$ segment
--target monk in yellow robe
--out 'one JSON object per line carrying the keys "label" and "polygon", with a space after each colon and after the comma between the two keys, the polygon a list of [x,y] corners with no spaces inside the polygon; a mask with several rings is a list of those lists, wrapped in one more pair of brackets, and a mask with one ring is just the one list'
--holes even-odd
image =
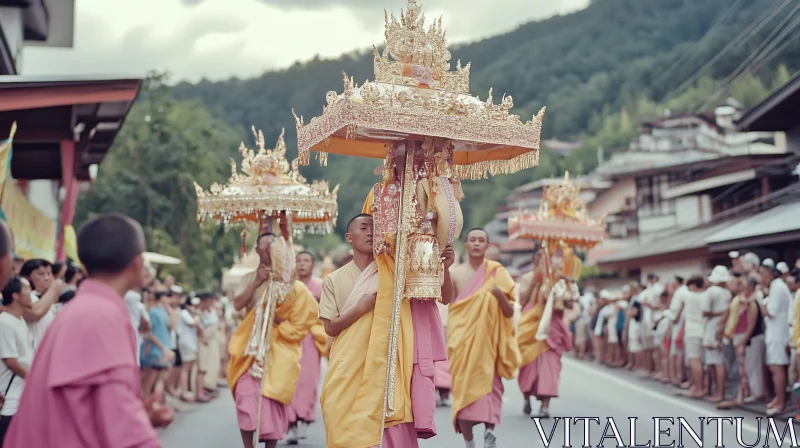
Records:
{"label": "monk in yellow robe", "polygon": [[523,412],[527,415],[531,415],[532,409],[530,398],[532,394],[531,383],[524,374],[527,370],[534,369],[535,363],[540,354],[549,350],[549,345],[540,341],[536,341],[535,337],[543,314],[547,297],[540,297],[546,291],[544,265],[542,261],[543,251],[539,250],[534,254],[533,261],[534,270],[521,276],[518,281],[517,289],[519,293],[520,306],[522,310],[517,331],[517,338],[521,356],[522,367],[518,379],[519,385],[525,401]]}
{"label": "monk in yellow robe", "polygon": [[[232,336],[229,345],[230,360],[227,371],[227,379],[235,400],[239,426],[245,448],[254,448],[253,441],[254,431],[259,430],[259,440],[264,441],[267,448],[275,448],[278,441],[286,437],[289,425],[289,406],[293,398],[300,371],[300,362],[302,355],[301,343],[317,320],[318,305],[311,292],[301,281],[291,280],[291,272],[294,256],[288,234],[288,229],[283,227],[283,237],[267,233],[258,238],[255,248],[260,260],[259,269],[243,278],[234,300],[234,306],[237,311],[247,308],[247,314]],[[257,361],[257,355],[262,327],[260,321],[267,318],[266,303],[259,309],[260,299],[271,293],[277,302],[268,355],[264,363]],[[267,379],[261,388],[265,363]]]}
{"label": "monk in yellow robe", "polygon": [[458,295],[449,307],[447,348],[452,374],[453,418],[456,431],[462,434],[468,448],[476,446],[473,434],[473,427],[482,422],[485,426],[483,447],[496,448],[495,425],[499,424],[503,390],[502,378],[512,379],[521,363],[520,352],[514,335],[513,306],[514,281],[501,264],[484,258],[489,245],[488,233],[481,229],[473,229],[467,234],[465,247],[469,258],[467,262],[453,269],[452,278]]}
{"label": "monk in yellow robe", "polygon": [[[329,364],[322,390],[321,401],[328,448],[371,448],[383,444],[383,448],[413,448],[418,446],[417,438],[422,436],[424,429],[416,425],[412,403],[412,376],[416,367],[415,333],[411,301],[403,300],[401,305],[398,338],[398,363],[393,376],[395,385],[394,412],[386,416],[382,427],[389,335],[394,297],[394,282],[396,235],[385,234],[385,250],[374,255],[374,261],[362,269],[355,280],[355,269],[346,266],[326,277],[331,280],[331,288],[323,287],[322,312],[320,316],[326,323],[326,331],[334,338],[329,357]],[[363,212],[348,224],[348,241],[353,245],[354,261],[359,253],[368,248],[359,248],[357,234],[362,226],[369,225],[369,251],[373,252],[374,221],[371,215],[375,201],[373,188],[364,203]],[[430,411],[424,414],[426,426],[432,426],[435,401],[432,366],[430,380]],[[454,261],[454,253],[451,246],[443,253],[445,266],[444,285],[451,285],[448,268]],[[453,289],[442,287],[443,301],[448,303]],[[327,291],[336,289],[340,290],[333,301],[325,299]],[[336,302],[338,310],[332,312],[329,302]],[[399,189],[392,193],[399,196]]]}

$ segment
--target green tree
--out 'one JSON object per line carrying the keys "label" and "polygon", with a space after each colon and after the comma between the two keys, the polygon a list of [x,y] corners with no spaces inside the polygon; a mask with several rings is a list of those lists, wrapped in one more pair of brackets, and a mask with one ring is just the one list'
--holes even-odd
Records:
{"label": "green tree", "polygon": [[153,74],[146,82],[119,135],[101,167],[98,177],[89,194],[80,199],[76,213],[76,221],[80,222],[99,213],[115,211],[123,213],[137,220],[144,227],[150,250],[181,258],[185,265],[163,268],[187,286],[198,288],[210,288],[221,275],[222,268],[229,266],[239,245],[236,231],[226,234],[222,228],[211,226],[204,229],[196,221],[196,197],[193,180],[208,188],[213,182],[225,182],[230,172],[228,159],[237,155],[240,133],[210,114],[203,105],[195,101],[176,101],[172,99],[165,75]]}

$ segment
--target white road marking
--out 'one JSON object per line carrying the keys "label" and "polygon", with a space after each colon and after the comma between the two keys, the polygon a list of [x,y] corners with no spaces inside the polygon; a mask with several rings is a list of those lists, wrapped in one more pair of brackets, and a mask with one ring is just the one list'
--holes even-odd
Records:
{"label": "white road marking", "polygon": [[[602,376],[604,380],[613,382],[623,387],[634,390],[639,393],[647,395],[653,398],[665,401],[676,406],[681,407],[704,417],[729,417],[731,416],[721,414],[707,408],[702,407],[695,404],[690,399],[682,399],[649,389],[633,382],[610,374],[605,368],[592,368],[582,362],[566,357],[562,357],[563,362],[573,368],[580,370],[592,376]],[[758,428],[745,420],[742,425],[742,428],[758,436]],[[766,420],[761,424],[766,425]],[[778,429],[782,430],[782,426]]]}

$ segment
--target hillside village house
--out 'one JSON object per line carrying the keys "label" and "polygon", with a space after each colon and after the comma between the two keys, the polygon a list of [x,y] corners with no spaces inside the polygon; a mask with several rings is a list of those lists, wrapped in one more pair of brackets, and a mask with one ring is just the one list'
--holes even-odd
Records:
{"label": "hillside village house", "polygon": [[[642,123],[640,135],[625,151],[614,154],[611,159],[601,164],[591,176],[576,180],[581,187],[590,218],[606,217],[608,240],[588,253],[586,259],[588,265],[597,265],[602,272],[614,272],[621,278],[642,278],[652,271],[664,278],[674,275],[703,272],[718,262],[726,262],[727,252],[720,248],[728,246],[715,243],[713,252],[706,240],[763,209],[778,204],[775,193],[791,188],[795,181],[792,169],[796,164],[793,154],[787,152],[788,141],[784,134],[768,129],[737,130],[734,121],[742,112],[726,105],[713,113],[666,116]],[[519,187],[508,196],[507,203],[486,228],[502,250],[502,258],[514,276],[530,270],[531,255],[535,247],[532,241],[518,240],[508,241],[506,220],[512,211],[520,209],[536,210],[545,185],[561,180],[543,180]]]}
{"label": "hillside village house", "polygon": [[[800,228],[800,206],[793,202],[799,199],[797,180],[793,171],[800,158],[788,149],[789,141],[784,134],[766,127],[745,129],[741,132],[733,126],[735,115],[729,108],[719,108],[715,122],[705,115],[690,119],[682,118],[672,151],[659,155],[658,162],[648,167],[633,167],[633,160],[619,161],[617,171],[608,165],[597,171],[613,179],[634,178],[636,183],[638,234],[638,242],[625,250],[603,257],[598,263],[600,269],[620,271],[632,278],[643,279],[650,271],[666,278],[676,275],[686,276],[705,272],[717,264],[729,264],[728,254],[729,250],[752,251],[762,256],[782,260],[796,260],[797,251],[791,231]],[[649,143],[655,131],[645,132],[639,143]],[[707,131],[717,129],[718,136],[710,139]],[[678,124],[668,119],[661,125]],[[688,129],[702,130],[693,136]]]}
{"label": "hillside village house", "polygon": [[3,180],[3,209],[13,209],[14,213],[6,213],[15,236],[17,250],[21,256],[64,260],[63,229],[71,226],[79,191],[87,189],[97,173],[98,168],[119,131],[130,108],[138,93],[142,80],[135,78],[45,77],[25,76],[20,73],[24,46],[72,47],[74,25],[74,2],[70,0],[32,0],[24,2],[0,2],[0,117],[0,140],[6,139],[13,122],[17,123],[11,162],[10,178]]}

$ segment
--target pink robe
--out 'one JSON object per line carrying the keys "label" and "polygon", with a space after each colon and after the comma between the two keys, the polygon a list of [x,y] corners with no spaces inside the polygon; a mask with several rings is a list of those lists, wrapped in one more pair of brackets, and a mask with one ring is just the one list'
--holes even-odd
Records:
{"label": "pink robe", "polygon": [[436,407],[435,374],[435,363],[447,360],[444,331],[439,310],[435,300],[425,301],[412,300],[411,307],[415,343],[414,366],[411,381],[411,399],[414,424],[419,438],[426,439],[436,436],[436,429],[434,420]]}
{"label": "pink robe", "polygon": [[446,361],[435,362],[434,368],[435,372],[435,385],[436,389],[449,391],[452,387],[452,378],[450,370],[450,365],[449,360],[444,360]]}
{"label": "pink robe", "polygon": [[116,447],[157,448],[162,446],[150,422],[140,398],[140,377],[136,359],[136,339],[127,308],[121,296],[104,283],[89,279],[82,283],[74,298],[57,316],[48,329],[36,352],[17,411],[4,442],[6,448],[50,447],[71,448],[101,448]]}
{"label": "pink robe", "polygon": [[[491,394],[485,395],[458,412],[457,419],[466,421],[493,424],[499,424],[502,404],[502,398],[504,391],[504,386],[500,377],[495,373],[492,390]],[[481,288],[486,281],[486,263],[484,263],[475,273],[468,283],[455,300],[454,303],[467,298],[471,296]]]}
{"label": "pink robe", "polygon": [[[288,409],[290,422],[303,421],[309,423],[316,421],[318,397],[318,387],[321,376],[321,355],[316,346],[313,334],[309,333],[301,342],[302,356],[300,362],[301,368],[297,383],[294,397]],[[322,280],[313,276],[306,285],[312,294],[319,302],[322,292]]]}
{"label": "pink robe", "polygon": [[[255,431],[258,417],[258,403],[257,399],[260,395],[261,379],[256,378],[246,372],[237,382],[234,394],[239,428],[244,431]],[[272,440],[282,440],[286,438],[289,424],[289,408],[283,404],[262,395],[262,407],[259,428],[259,440],[263,441]]]}
{"label": "pink robe", "polygon": [[[531,395],[538,398],[553,397],[558,397],[558,385],[562,366],[561,357],[564,352],[572,349],[572,336],[563,320],[563,313],[553,313],[549,337],[546,342],[551,349],[541,354],[538,358],[521,368],[518,377],[519,386],[524,395]],[[534,303],[529,303],[525,310],[533,307]]]}
{"label": "pink robe", "polygon": [[[384,430],[383,443],[382,448],[418,448],[418,433],[414,423],[402,423],[386,429]],[[369,448],[378,448],[377,444],[376,446]]]}

